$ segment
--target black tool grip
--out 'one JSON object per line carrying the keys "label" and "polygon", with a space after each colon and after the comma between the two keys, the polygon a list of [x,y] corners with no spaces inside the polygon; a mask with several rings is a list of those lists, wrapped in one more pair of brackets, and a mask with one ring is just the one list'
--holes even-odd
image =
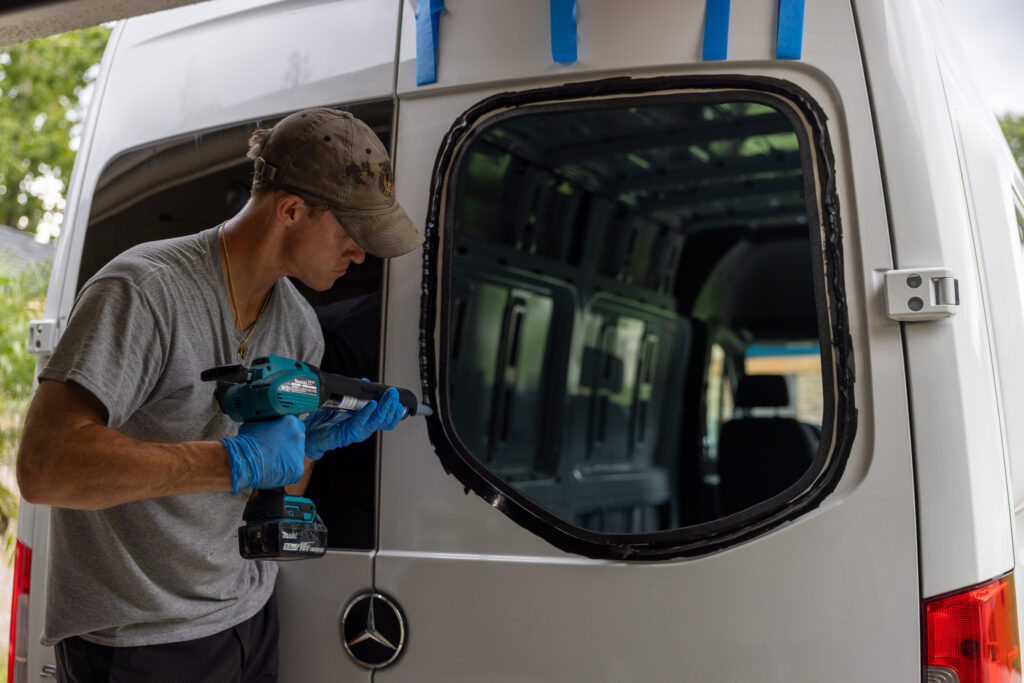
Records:
{"label": "black tool grip", "polygon": [[[321,405],[339,402],[344,397],[361,401],[379,401],[389,385],[352,378],[322,371],[318,369],[314,369],[320,380],[321,393],[320,400]],[[395,387],[398,393],[399,402],[407,409],[406,417],[416,415],[418,405],[418,401],[414,393],[406,388]]]}
{"label": "black tool grip", "polygon": [[235,364],[210,368],[201,372],[201,381],[215,381],[237,384],[246,382],[248,377],[248,372],[244,365]]}

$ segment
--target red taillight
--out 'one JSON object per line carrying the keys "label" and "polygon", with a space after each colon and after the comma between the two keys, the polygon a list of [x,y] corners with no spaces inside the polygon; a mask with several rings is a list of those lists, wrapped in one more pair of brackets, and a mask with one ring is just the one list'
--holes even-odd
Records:
{"label": "red taillight", "polygon": [[924,606],[926,635],[926,666],[952,669],[958,674],[960,683],[1019,683],[1022,679],[1014,584],[1012,574],[1002,578],[950,595],[927,601]]}
{"label": "red taillight", "polygon": [[31,550],[18,541],[15,548],[13,586],[11,608],[10,637],[8,655],[7,680],[11,683],[20,683],[27,680],[28,623],[29,611],[29,598],[31,571]]}

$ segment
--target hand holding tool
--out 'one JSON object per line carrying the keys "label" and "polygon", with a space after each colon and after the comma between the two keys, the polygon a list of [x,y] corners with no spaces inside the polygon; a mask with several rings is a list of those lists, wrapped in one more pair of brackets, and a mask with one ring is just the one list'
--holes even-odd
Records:
{"label": "hand holding tool", "polygon": [[304,469],[304,441],[305,425],[295,416],[288,415],[278,419],[264,422],[246,422],[241,425],[237,436],[221,440],[228,451],[228,457],[232,472],[232,494],[247,488],[269,489],[294,483],[301,479]]}
{"label": "hand holding tool", "polygon": [[356,412],[342,411],[335,408],[320,408],[305,418],[306,434],[306,456],[314,460],[318,459],[327,451],[363,441],[378,430],[392,430],[405,415],[406,409],[399,401],[397,389],[389,387],[382,396],[380,402],[370,401]]}
{"label": "hand holding tool", "polygon": [[[325,372],[296,360],[273,355],[254,359],[248,368],[241,365],[219,366],[202,372],[203,381],[216,381],[215,397],[223,411],[233,419],[244,423],[235,438],[223,440],[230,454],[233,493],[251,486],[259,489],[242,513],[245,524],[238,529],[240,555],[248,559],[301,559],[321,556],[326,552],[327,530],[310,499],[289,495],[279,486],[299,480],[303,472],[302,455],[318,460],[326,451],[363,440],[379,429],[392,429],[406,416],[431,413],[429,407],[420,405],[411,391]],[[309,414],[302,422],[293,416]]]}

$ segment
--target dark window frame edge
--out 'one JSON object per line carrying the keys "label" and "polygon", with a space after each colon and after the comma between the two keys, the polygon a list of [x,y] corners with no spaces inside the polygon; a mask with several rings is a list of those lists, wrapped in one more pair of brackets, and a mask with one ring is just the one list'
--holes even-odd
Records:
{"label": "dark window frame edge", "polygon": [[[421,380],[425,403],[438,408],[437,377],[447,378],[447,359],[437,357],[435,339],[439,310],[442,323],[450,317],[448,298],[438,303],[441,201],[447,193],[446,180],[459,154],[482,119],[501,110],[516,110],[529,105],[555,104],[572,105],[588,98],[633,96],[648,99],[676,91],[747,91],[771,96],[794,124],[805,166],[805,200],[807,204],[812,248],[820,248],[825,260],[812,259],[822,354],[834,371],[835,381],[822,383],[829,404],[835,412],[821,443],[835,442],[796,483],[778,495],[734,515],[683,528],[640,534],[608,534],[582,529],[557,516],[515,490],[481,463],[459,440],[448,410],[438,410],[427,419],[428,435],[444,470],[463,483],[467,495],[471,490],[522,527],[564,551],[595,559],[652,561],[704,555],[757,537],[818,507],[837,486],[844,472],[856,431],[857,415],[853,394],[854,368],[845,284],[841,226],[835,176],[835,161],[824,112],[803,88],[778,78],[728,76],[670,76],[638,79],[622,77],[491,95],[470,108],[453,123],[441,144],[432,171],[423,253],[419,353]],[[441,275],[445,292],[450,290],[452,241],[446,244]],[[817,165],[805,165],[812,153]],[[795,497],[793,491],[807,488]]]}

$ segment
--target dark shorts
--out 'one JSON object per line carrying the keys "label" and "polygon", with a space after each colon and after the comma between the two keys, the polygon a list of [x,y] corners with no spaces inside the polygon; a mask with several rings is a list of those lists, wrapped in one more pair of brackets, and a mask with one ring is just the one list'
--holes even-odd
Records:
{"label": "dark shorts", "polygon": [[56,643],[57,680],[63,683],[181,683],[276,683],[278,671],[278,644],[279,624],[275,599],[272,595],[266,606],[252,618],[236,626],[208,637],[182,642],[144,646],[114,647],[93,644],[77,636]]}

